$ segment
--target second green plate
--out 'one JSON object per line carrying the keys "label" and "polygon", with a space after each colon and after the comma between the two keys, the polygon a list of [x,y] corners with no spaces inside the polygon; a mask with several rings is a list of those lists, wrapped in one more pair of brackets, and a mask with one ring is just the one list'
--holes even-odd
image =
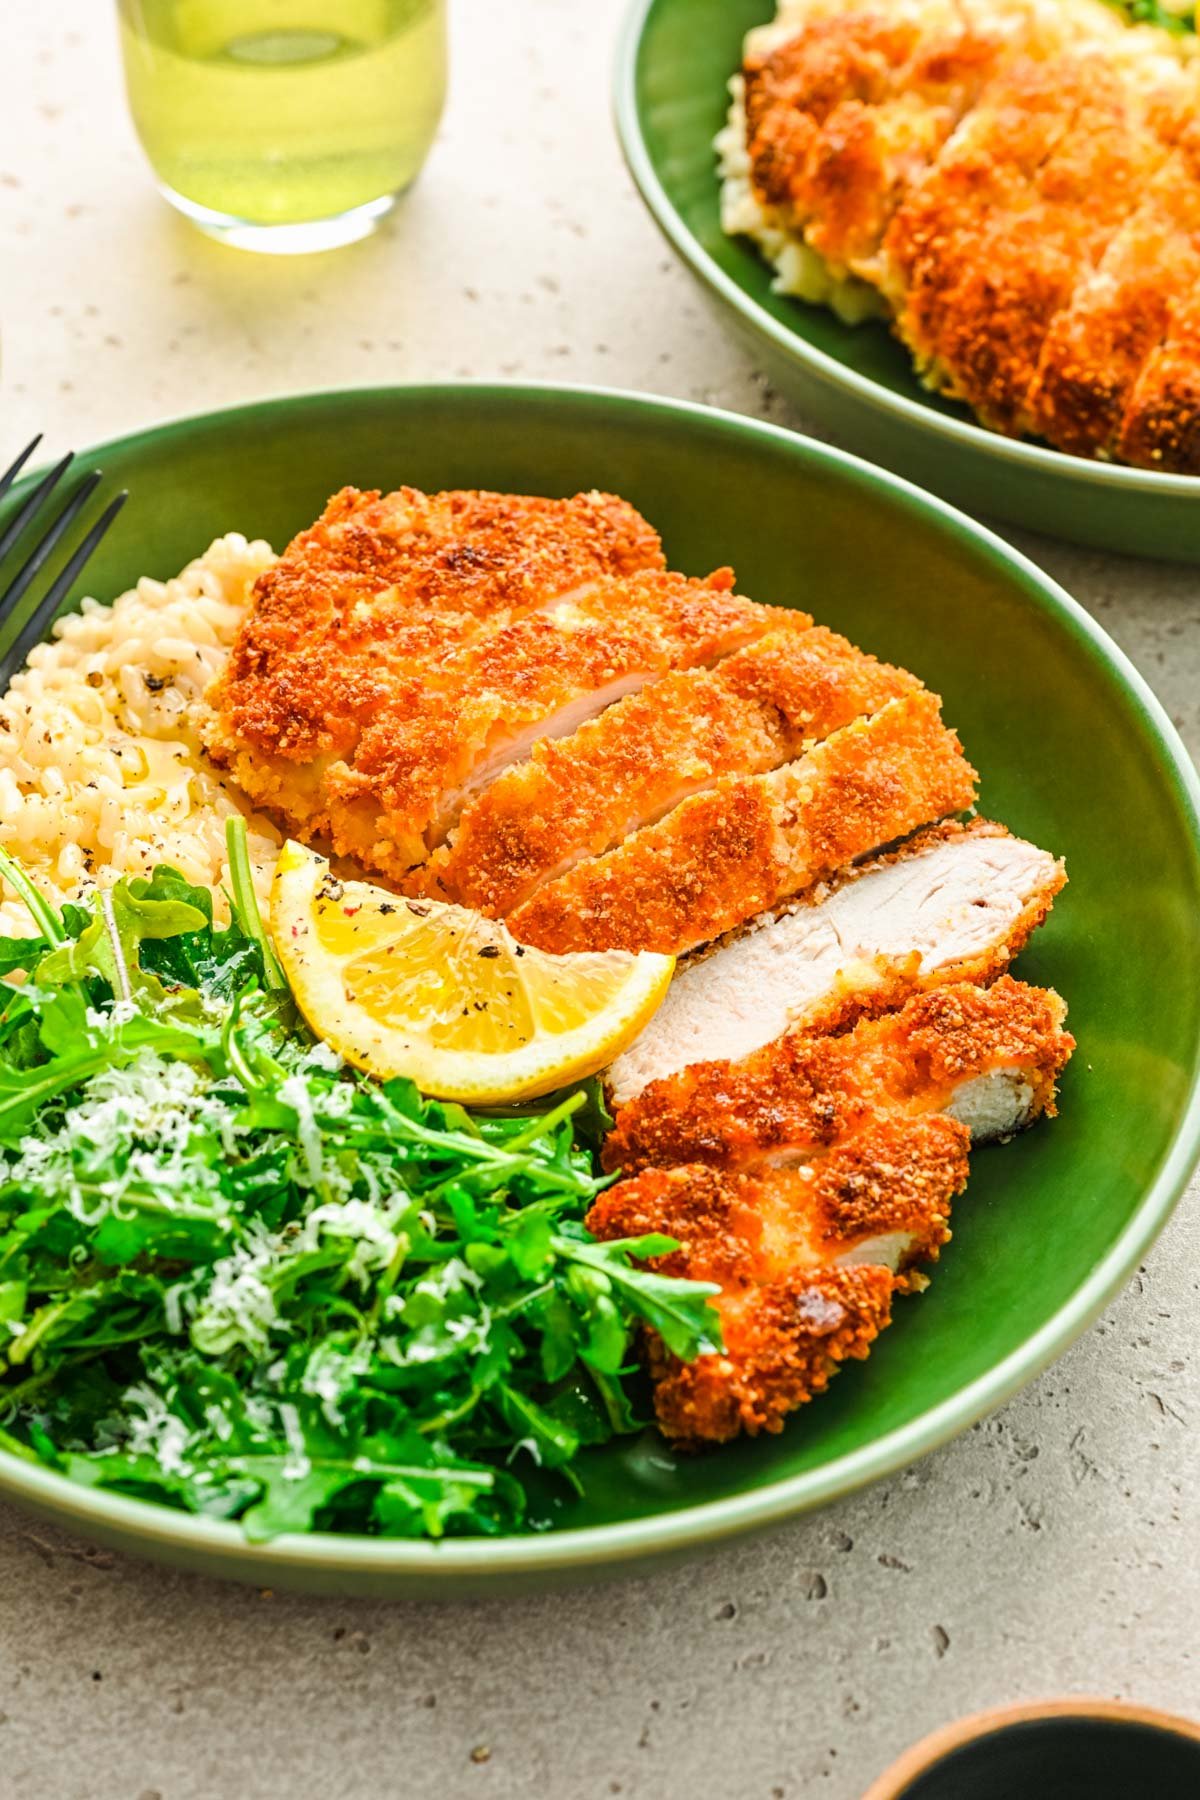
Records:
{"label": "second green plate", "polygon": [[744,33],[774,16],[774,0],[633,0],[617,55],[616,112],[623,148],[638,187],[665,236],[777,385],[817,425],[860,453],[975,513],[1098,548],[1200,564],[1200,479],[1072,458],[1043,445],[1006,439],[975,424],[965,409],[931,395],[916,379],[908,354],[881,323],[846,327],[829,310],[771,292],[771,271],[748,240],[731,240],[721,231],[714,137],[726,116],[728,80],[740,65]]}

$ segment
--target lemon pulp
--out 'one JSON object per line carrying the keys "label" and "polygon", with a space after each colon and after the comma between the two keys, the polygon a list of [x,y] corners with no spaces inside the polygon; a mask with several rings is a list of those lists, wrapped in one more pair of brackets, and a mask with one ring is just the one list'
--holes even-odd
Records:
{"label": "lemon pulp", "polygon": [[282,853],[272,889],[271,924],[276,950],[312,1029],[354,1064],[382,1078],[407,1074],[428,1094],[483,1103],[533,1097],[604,1068],[642,1029],[666,993],[674,965],[671,957],[615,951],[556,956],[517,943],[504,925],[466,909],[427,900],[408,900],[362,882],[338,880],[324,859],[297,843],[288,843]]}

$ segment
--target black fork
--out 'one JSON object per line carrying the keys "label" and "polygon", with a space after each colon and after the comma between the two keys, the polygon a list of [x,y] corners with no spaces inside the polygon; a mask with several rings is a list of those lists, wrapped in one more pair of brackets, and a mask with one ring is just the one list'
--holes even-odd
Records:
{"label": "black fork", "polygon": [[[91,527],[0,656],[0,692],[6,687],[55,618],[57,611],[127,499],[126,490],[112,500]],[[43,533],[0,596],[0,632],[6,624],[71,526],[80,516],[102,478],[102,472],[94,469],[80,480],[47,530]],[[74,453],[68,453],[32,488],[0,535],[0,562],[13,550],[29,525],[45,509],[74,460]],[[5,498],[42,438],[39,433],[0,477],[0,503]]]}

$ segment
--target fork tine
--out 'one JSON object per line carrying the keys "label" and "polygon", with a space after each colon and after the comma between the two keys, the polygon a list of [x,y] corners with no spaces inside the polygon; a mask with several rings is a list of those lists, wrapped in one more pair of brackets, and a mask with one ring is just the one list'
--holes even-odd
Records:
{"label": "fork tine", "polygon": [[98,470],[92,472],[82,481],[8,587],[0,597],[0,623],[9,616],[72,522],[78,515],[102,478],[102,472]]}
{"label": "fork tine", "polygon": [[42,440],[42,434],[38,433],[8,468],[0,478],[0,500],[5,496],[14,483],[21,470]]}
{"label": "fork tine", "polygon": [[53,490],[74,459],[74,452],[69,452],[47,474],[26,499],[0,538],[0,558],[7,554],[27,524]]}
{"label": "fork tine", "polygon": [[89,531],[42,599],[21,627],[12,643],[0,659],[0,684],[7,686],[36,643],[40,641],[81,571],[120,511],[128,497],[128,490],[122,490],[107,507]]}

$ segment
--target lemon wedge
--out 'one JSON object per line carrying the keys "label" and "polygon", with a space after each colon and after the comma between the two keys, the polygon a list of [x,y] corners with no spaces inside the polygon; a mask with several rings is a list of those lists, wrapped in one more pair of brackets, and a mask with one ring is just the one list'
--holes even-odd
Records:
{"label": "lemon wedge", "polygon": [[458,906],[400,897],[363,882],[337,879],[324,858],[292,840],[283,847],[273,881],[269,917],[275,948],[300,1008],[313,1031],[351,1063],[379,1078],[408,1076],[428,1095],[483,1105],[531,1098],[595,1073],[611,1062],[639,1033],[664,998],[674,967],[673,957],[622,951],[553,955],[517,943],[504,924]]}

